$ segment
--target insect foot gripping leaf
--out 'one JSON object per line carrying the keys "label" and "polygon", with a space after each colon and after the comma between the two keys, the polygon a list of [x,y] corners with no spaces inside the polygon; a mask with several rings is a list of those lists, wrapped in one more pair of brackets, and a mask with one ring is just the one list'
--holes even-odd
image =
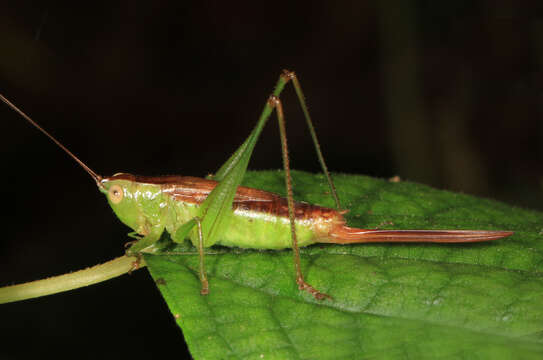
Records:
{"label": "insect foot gripping leaf", "polygon": [[[516,231],[512,237],[485,243],[455,244],[385,244],[319,245],[301,249],[302,267],[310,282],[332,296],[333,300],[318,301],[297,289],[292,273],[291,251],[256,251],[220,248],[209,248],[206,255],[211,292],[206,298],[199,295],[198,252],[189,246],[174,248],[160,255],[144,255],[152,276],[161,280],[158,286],[183,332],[193,357],[197,359],[251,358],[276,359],[426,358],[543,359],[543,237],[540,233],[543,214],[514,208],[494,201],[437,190],[421,185],[406,182],[394,183],[362,176],[334,175],[339,195],[349,212],[345,215],[350,226],[364,228],[423,229],[491,229]],[[295,171],[294,176],[298,191],[298,199],[326,206],[334,206],[325,192],[324,177]],[[283,191],[282,172],[249,172],[244,185],[276,192]]]}

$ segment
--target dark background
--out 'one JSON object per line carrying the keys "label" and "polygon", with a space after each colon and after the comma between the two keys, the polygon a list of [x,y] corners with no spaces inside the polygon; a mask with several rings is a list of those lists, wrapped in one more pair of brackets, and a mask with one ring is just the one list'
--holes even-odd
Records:
{"label": "dark background", "polygon": [[[429,1],[257,2],[241,5],[203,1],[188,5],[181,1],[131,2],[113,5],[109,2],[2,2],[0,13],[0,92],[12,100],[100,174],[109,175],[120,171],[148,175],[179,174],[199,176],[215,171],[249,134],[283,67],[298,72],[330,170],[384,177],[395,176],[441,188],[502,200],[516,206],[543,210],[543,24],[540,1]],[[128,230],[115,217],[91,179],[57,147],[3,104],[0,108],[4,210],[0,268],[1,284],[17,283],[80,269],[121,255]],[[96,286],[34,300],[0,306],[1,358],[69,357],[88,358],[155,358],[171,352],[180,358],[186,353],[181,334],[145,269]],[[318,173],[319,167],[293,91],[289,87],[283,95],[293,168]],[[275,119],[264,132],[249,166],[253,169],[280,168],[282,163]]]}

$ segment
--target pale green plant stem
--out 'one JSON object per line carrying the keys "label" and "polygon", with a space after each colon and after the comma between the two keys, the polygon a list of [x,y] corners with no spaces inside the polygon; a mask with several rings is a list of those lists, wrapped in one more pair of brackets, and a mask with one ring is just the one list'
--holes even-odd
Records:
{"label": "pale green plant stem", "polygon": [[[135,257],[122,256],[105,263],[71,273],[25,283],[0,288],[0,304],[24,300],[62,292],[94,284],[114,278],[134,270],[134,262],[138,259]],[[146,266],[142,257],[139,261],[139,268]]]}

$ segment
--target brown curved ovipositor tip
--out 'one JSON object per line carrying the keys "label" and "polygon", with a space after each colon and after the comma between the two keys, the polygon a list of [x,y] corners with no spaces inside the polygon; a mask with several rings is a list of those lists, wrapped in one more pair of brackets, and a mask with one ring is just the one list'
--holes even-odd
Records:
{"label": "brown curved ovipositor tip", "polygon": [[389,230],[361,229],[353,228],[341,225],[337,225],[329,234],[329,238],[325,242],[343,244],[381,242],[410,242],[433,243],[454,243],[477,242],[490,241],[500,239],[512,235],[514,232],[506,231],[485,231],[463,230]]}

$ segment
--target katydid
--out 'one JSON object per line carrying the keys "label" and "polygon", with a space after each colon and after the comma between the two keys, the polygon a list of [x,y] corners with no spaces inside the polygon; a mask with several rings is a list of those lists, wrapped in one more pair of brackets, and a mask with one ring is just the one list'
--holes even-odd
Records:
{"label": "katydid", "polygon": [[[120,173],[107,177],[98,175],[23,112],[0,94],[0,99],[52,140],[77,162],[95,181],[100,192],[104,193],[114,212],[120,220],[134,231],[128,235],[135,239],[127,250],[127,255],[137,255],[153,246],[166,230],[174,242],[181,243],[188,237],[198,250],[200,258],[199,276],[202,296],[210,292],[204,264],[204,249],[215,244],[232,247],[263,249],[279,249],[292,248],[297,285],[299,289],[308,292],[318,299],[323,299],[329,296],[314,288],[304,280],[300,264],[299,247],[320,243],[346,244],[376,242],[424,242],[451,243],[489,241],[509,236],[513,232],[503,231],[442,230],[395,230],[359,229],[346,226],[336,190],[325,163],[298,79],[294,73],[284,70],[280,76],[273,93],[269,98],[254,129],[245,141],[216,173],[207,179],[182,176],[170,176],[150,177]],[[279,96],[288,82],[292,82],[312,137],[320,164],[325,175],[337,208],[333,209],[294,201],[292,189],[284,114]],[[287,198],[266,191],[240,186],[254,147],[264,126],[274,110],[279,124]]]}

